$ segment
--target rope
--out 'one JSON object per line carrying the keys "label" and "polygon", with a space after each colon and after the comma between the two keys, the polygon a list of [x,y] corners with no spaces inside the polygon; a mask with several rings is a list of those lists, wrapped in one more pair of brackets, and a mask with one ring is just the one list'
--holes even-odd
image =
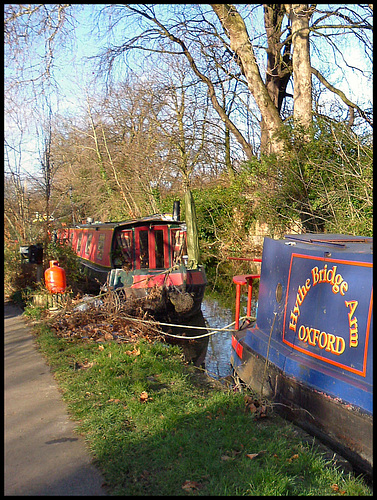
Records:
{"label": "rope", "polygon": [[[239,330],[229,328],[236,323],[234,321],[222,328],[216,328],[196,326],[186,325],[167,323],[145,320],[138,318],[133,318],[129,316],[126,318],[131,321],[140,322],[147,324],[154,325],[158,324],[164,326],[169,326],[179,328],[185,328],[201,330],[205,330],[208,332],[206,334],[190,337],[181,335],[177,335],[165,332],[163,334],[171,337],[189,340],[193,340],[202,338],[213,335],[217,333],[224,332],[235,332]],[[91,297],[87,300],[81,300],[75,307],[82,303],[89,303],[99,298],[103,297],[107,294],[100,293],[98,296]],[[253,321],[257,318],[246,316],[244,316],[239,319],[241,320],[249,320]],[[159,274],[163,274],[170,271],[173,267],[167,270]],[[209,333],[208,330],[212,330]]]}
{"label": "rope", "polygon": [[[160,325],[177,327],[180,328],[198,329],[207,330],[206,334],[190,337],[186,336],[182,336],[169,333],[163,332],[164,335],[167,335],[175,338],[179,338],[189,340],[194,340],[205,337],[213,335],[217,333],[224,332],[234,332],[238,330],[228,328],[235,323],[234,321],[226,326],[222,328],[215,328],[195,326],[166,323],[159,322]],[[153,324],[154,322],[148,320],[144,320],[136,318],[128,318],[129,320],[134,321],[140,321],[140,322]],[[240,319],[244,319],[249,318],[245,316]],[[209,333],[208,330],[212,330]],[[250,318],[253,319],[255,318]]]}

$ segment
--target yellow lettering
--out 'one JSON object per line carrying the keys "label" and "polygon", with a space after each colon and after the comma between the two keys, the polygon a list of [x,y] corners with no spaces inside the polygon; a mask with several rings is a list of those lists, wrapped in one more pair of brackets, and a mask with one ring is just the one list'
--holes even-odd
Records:
{"label": "yellow lettering", "polygon": [[318,329],[313,329],[313,344],[314,346],[319,339],[319,333],[320,333]]}
{"label": "yellow lettering", "polygon": [[301,325],[298,331],[298,339],[303,342],[307,342],[309,345],[314,346],[318,345],[319,349],[324,349],[327,351],[337,355],[341,355],[345,350],[346,345],[345,341],[342,337],[321,331],[312,327]]}
{"label": "yellow lettering", "polygon": [[331,270],[328,271],[327,276],[327,282],[332,284],[333,286],[334,284],[334,280],[336,273],[337,266],[333,266]]}
{"label": "yellow lettering", "polygon": [[346,292],[348,291],[348,283],[345,281],[343,281],[340,287],[340,293],[343,297],[345,293]]}
{"label": "yellow lettering", "polygon": [[358,327],[357,320],[356,316],[353,316],[355,312],[358,305],[358,301],[354,300],[355,301],[345,301],[345,305],[350,308],[350,312],[348,313],[349,325],[349,329],[350,339],[349,343],[350,347],[357,347],[358,345]]}
{"label": "yellow lettering", "polygon": [[333,293],[336,294],[339,292],[339,286],[342,282],[343,281],[343,277],[339,274],[337,274],[335,278],[335,282],[332,288]]}
{"label": "yellow lettering", "polygon": [[349,342],[350,347],[357,347],[358,345],[358,332],[357,325],[354,329],[350,329],[350,344]]}
{"label": "yellow lettering", "polygon": [[343,297],[348,290],[348,284],[343,278],[341,274],[336,274],[337,266],[333,266],[329,271],[327,268],[327,264],[325,264],[323,269],[319,270],[317,266],[313,267],[311,271],[313,286],[314,286],[318,283],[328,283],[332,285],[332,290],[334,294],[340,293]]}
{"label": "yellow lettering", "polygon": [[345,349],[345,342],[343,338],[338,336],[336,338],[336,345],[333,352],[337,355],[339,355],[343,353]]}
{"label": "yellow lettering", "polygon": [[335,336],[332,334],[327,334],[327,340],[328,340],[327,344],[326,351],[334,352],[334,348],[333,345],[335,342]]}
{"label": "yellow lettering", "polygon": [[319,273],[320,281],[321,283],[325,281],[325,280],[327,265],[326,266],[325,264],[324,269],[320,270]]}
{"label": "yellow lettering", "polygon": [[310,338],[310,334],[313,330],[313,328],[306,327],[307,337],[307,341],[310,345],[315,346],[315,342]]}
{"label": "yellow lettering", "polygon": [[[326,347],[327,343],[327,336],[326,332],[321,332],[318,340],[318,344],[321,349],[324,349]],[[322,339],[324,339],[324,342],[322,342]]]}
{"label": "yellow lettering", "polygon": [[305,332],[305,328],[302,324],[299,329],[298,336],[299,340],[304,341],[305,341],[306,331]]}
{"label": "yellow lettering", "polygon": [[296,316],[291,312],[290,319],[291,320],[289,324],[289,329],[294,330],[292,331],[296,332],[297,321],[298,317]]}
{"label": "yellow lettering", "polygon": [[312,277],[313,286],[314,286],[318,283],[319,279],[318,271],[318,267],[313,267],[311,271]]}
{"label": "yellow lettering", "polygon": [[358,305],[358,301],[354,300],[352,301],[345,301],[345,303],[346,307],[350,307],[350,312],[348,313],[349,319],[354,314]]}

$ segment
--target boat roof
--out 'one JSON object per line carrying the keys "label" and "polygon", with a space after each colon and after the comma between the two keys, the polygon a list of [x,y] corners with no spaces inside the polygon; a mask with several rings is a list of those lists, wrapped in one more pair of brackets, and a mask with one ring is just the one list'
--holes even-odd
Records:
{"label": "boat roof", "polygon": [[181,225],[186,223],[183,221],[175,220],[171,214],[156,214],[148,216],[123,221],[113,222],[95,222],[80,224],[76,225],[75,228],[111,228],[113,229],[121,227],[131,227],[138,226],[142,225],[146,223],[153,223],[166,224],[173,223],[177,225]]}
{"label": "boat roof", "polygon": [[373,237],[348,235],[338,234],[306,233],[304,234],[285,234],[283,239],[290,240],[291,244],[297,245],[308,248],[308,246],[335,250],[336,249],[342,251],[347,251],[372,254],[373,252]]}

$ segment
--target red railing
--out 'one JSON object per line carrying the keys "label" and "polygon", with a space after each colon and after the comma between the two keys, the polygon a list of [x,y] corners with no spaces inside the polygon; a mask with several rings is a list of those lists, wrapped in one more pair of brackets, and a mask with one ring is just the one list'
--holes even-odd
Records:
{"label": "red railing", "polygon": [[[253,279],[260,279],[260,274],[245,274],[243,275],[238,275],[233,277],[233,281],[236,285],[236,298],[235,321],[235,329],[238,330],[239,328],[240,308],[241,286],[247,284],[248,286],[247,312],[247,317],[250,317],[251,313],[251,306],[253,283]],[[258,258],[227,257],[230,260],[238,260],[256,262],[262,262],[262,259]]]}

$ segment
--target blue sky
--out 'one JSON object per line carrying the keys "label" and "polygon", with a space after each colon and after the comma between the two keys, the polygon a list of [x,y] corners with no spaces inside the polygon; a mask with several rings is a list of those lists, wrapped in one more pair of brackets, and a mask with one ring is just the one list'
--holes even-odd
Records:
{"label": "blue sky", "polygon": [[[75,16],[77,20],[75,33],[75,37],[67,42],[65,50],[56,51],[54,59],[55,68],[54,74],[60,88],[59,99],[56,99],[57,94],[53,94],[52,101],[56,112],[63,114],[67,112],[75,113],[79,106],[83,104],[83,93],[85,86],[93,85],[94,73],[92,63],[84,58],[96,55],[102,47],[97,36],[98,24],[94,24],[93,15],[99,12],[103,5],[93,4],[82,4]],[[343,71],[337,68],[332,69],[330,76],[334,85],[345,92],[347,96],[361,104],[372,101],[372,92],[371,75],[369,80],[360,74],[344,67]],[[28,168],[33,170],[39,167],[37,143],[35,139],[26,140],[27,144],[23,155]],[[344,46],[344,56],[350,64],[359,63],[364,59],[361,48],[354,46]],[[322,69],[317,54],[313,50],[312,55],[312,65],[318,69]],[[330,59],[334,56],[329,52],[322,51],[319,55],[324,59]],[[144,53],[135,53],[136,60],[142,57]],[[5,128],[10,126],[6,116],[5,118]],[[124,37],[124,25],[119,33]],[[116,29],[114,29],[114,38],[118,38]],[[169,16],[169,4],[165,13]],[[133,25],[127,28],[133,31]],[[328,99],[333,99],[331,94]],[[98,82],[94,85],[98,87]]]}

